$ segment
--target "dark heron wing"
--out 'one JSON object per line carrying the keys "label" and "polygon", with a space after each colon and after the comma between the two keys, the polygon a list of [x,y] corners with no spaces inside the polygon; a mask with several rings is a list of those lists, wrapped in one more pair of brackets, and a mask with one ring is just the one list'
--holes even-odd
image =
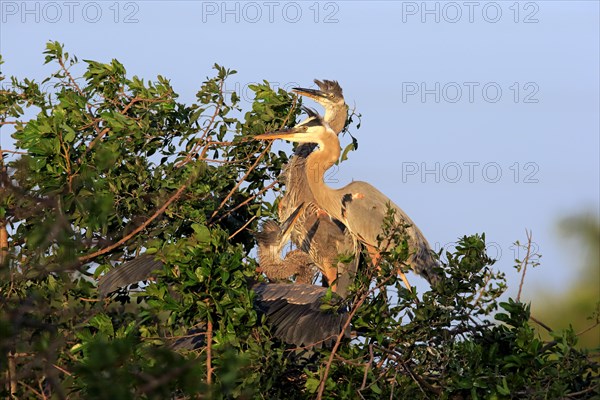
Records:
{"label": "dark heron wing", "polygon": [[[258,283],[253,288],[256,294],[255,307],[266,315],[269,324],[274,332],[274,336],[288,343],[300,346],[311,346],[318,347],[332,345],[340,334],[348,316],[347,310],[343,303],[343,299],[333,292],[330,301],[326,301],[328,289],[316,285],[300,284],[272,284]],[[349,337],[349,329],[344,334]]]}
{"label": "dark heron wing", "polygon": [[162,269],[163,263],[159,260],[154,259],[157,255],[143,254],[130,261],[126,262],[121,265],[110,270],[103,276],[99,279],[98,288],[100,297],[105,297],[110,293],[120,288],[152,277],[152,272],[156,270]]}
{"label": "dark heron wing", "polygon": [[[347,319],[347,312],[342,303],[342,298],[333,293],[330,300],[326,303],[328,289],[319,286],[307,284],[257,283],[252,288],[256,294],[254,305],[256,310],[266,315],[267,322],[275,337],[289,344],[319,347],[332,345]],[[103,297],[118,288],[149,278],[154,270],[162,268],[163,264],[152,255],[143,255],[109,271],[101,280],[99,284],[99,292]],[[172,346],[179,349],[194,349],[204,346],[205,342],[203,333],[205,328],[202,324],[189,331],[185,338],[178,339]],[[349,329],[344,333],[349,336]]]}

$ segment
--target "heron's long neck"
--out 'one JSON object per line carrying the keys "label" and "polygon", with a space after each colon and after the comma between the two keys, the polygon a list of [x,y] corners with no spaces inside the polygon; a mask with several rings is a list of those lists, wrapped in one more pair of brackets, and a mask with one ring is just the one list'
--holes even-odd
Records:
{"label": "heron's long neck", "polygon": [[327,107],[324,117],[325,120],[330,126],[335,133],[338,134],[342,131],[345,125],[347,117],[348,110],[346,104]]}
{"label": "heron's long neck", "polygon": [[317,206],[324,210],[334,217],[341,220],[341,207],[336,200],[334,194],[335,190],[325,184],[324,177],[326,171],[338,161],[340,154],[340,144],[336,135],[332,134],[327,136],[323,142],[319,144],[319,148],[308,156],[306,163],[305,171],[309,187],[317,203]]}

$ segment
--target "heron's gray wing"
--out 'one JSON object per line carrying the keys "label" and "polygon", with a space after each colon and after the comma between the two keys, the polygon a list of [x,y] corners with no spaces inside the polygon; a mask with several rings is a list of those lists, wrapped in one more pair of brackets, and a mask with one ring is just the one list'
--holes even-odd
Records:
{"label": "heron's gray wing", "polygon": [[[254,305],[256,309],[267,316],[267,323],[270,327],[275,337],[289,344],[300,346],[308,346],[313,345],[318,348],[332,344],[341,331],[348,315],[344,309],[338,312],[335,307],[326,310],[320,309],[327,289],[319,286],[303,284],[274,284],[258,283],[253,286],[256,296]],[[205,346],[205,325],[200,325],[189,330],[185,337],[180,338],[173,343],[171,347],[175,349],[195,350]],[[332,303],[339,303],[342,299],[333,293]],[[348,329],[344,334],[349,335]]]}
{"label": "heron's gray wing", "polygon": [[355,181],[341,189],[342,206],[345,222],[350,230],[359,236],[359,239],[372,246],[377,246],[377,236],[381,234],[383,223],[389,206],[395,210],[395,223],[411,225],[405,229],[408,237],[411,255],[408,261],[412,269],[419,274],[423,275],[430,283],[435,283],[438,279],[436,271],[438,263],[425,236],[408,215],[398,206],[376,188],[365,182]]}
{"label": "heron's gray wing", "polygon": [[[316,285],[300,284],[267,284],[261,283],[254,286],[256,294],[255,307],[266,315],[268,323],[274,332],[274,336],[290,344],[301,346],[313,345],[318,348],[324,345],[331,345],[342,330],[348,315],[346,309],[335,307],[341,303],[342,298],[333,293],[331,307],[322,308],[327,289]],[[346,335],[350,334],[347,330]]]}
{"label": "heron's gray wing", "polygon": [[98,285],[99,295],[103,297],[117,289],[152,277],[152,272],[161,269],[163,265],[162,261],[155,259],[156,255],[143,254],[110,270],[105,275],[100,278]]}

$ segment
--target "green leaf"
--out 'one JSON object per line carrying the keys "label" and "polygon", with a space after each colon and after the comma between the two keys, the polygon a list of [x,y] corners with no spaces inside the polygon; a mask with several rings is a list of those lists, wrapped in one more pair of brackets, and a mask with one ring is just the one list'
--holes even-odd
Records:
{"label": "green leaf", "polygon": [[98,329],[102,333],[110,337],[114,337],[114,330],[113,326],[112,321],[106,314],[98,314],[91,318],[89,324]]}

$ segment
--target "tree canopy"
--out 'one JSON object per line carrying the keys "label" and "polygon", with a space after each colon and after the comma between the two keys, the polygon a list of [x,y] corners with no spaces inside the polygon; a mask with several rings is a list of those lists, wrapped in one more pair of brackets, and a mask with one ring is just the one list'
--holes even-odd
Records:
{"label": "tree canopy", "polygon": [[[0,205],[1,254],[0,267],[0,395],[6,398],[108,399],[167,398],[315,398],[348,399],[365,398],[519,399],[592,398],[599,395],[599,365],[587,351],[575,347],[579,336],[571,329],[550,332],[551,340],[542,341],[532,325],[529,305],[513,299],[499,302],[507,284],[486,253],[484,233],[463,236],[454,250],[445,254],[441,282],[423,293],[407,290],[392,271],[410,255],[401,227],[386,226],[383,258],[376,271],[364,263],[344,305],[349,311],[350,339],[341,332],[333,348],[293,347],[274,338],[263,316],[255,310],[248,281],[260,279],[252,252],[255,245],[253,234],[265,218],[276,218],[277,199],[270,201],[282,188],[276,179],[289,157],[283,152],[273,153],[269,144],[253,140],[253,136],[295,125],[300,113],[299,100],[282,89],[274,90],[267,81],[250,87],[255,97],[247,110],[235,92],[225,92],[225,81],[237,72],[215,64],[214,75],[203,82],[193,104],[182,104],[166,77],[148,81],[129,75],[120,62],[79,61],[56,42],[49,42],[44,59],[57,70],[41,82],[1,75],[0,122],[5,132],[10,127],[17,151],[2,150]],[[122,289],[106,300],[98,297],[97,280],[101,274],[142,253],[157,254],[165,266],[155,280],[142,288]],[[177,351],[168,344],[200,325],[207,345],[193,351]],[[516,262],[519,268],[531,264],[530,258]],[[359,128],[350,117],[350,129]]]}

